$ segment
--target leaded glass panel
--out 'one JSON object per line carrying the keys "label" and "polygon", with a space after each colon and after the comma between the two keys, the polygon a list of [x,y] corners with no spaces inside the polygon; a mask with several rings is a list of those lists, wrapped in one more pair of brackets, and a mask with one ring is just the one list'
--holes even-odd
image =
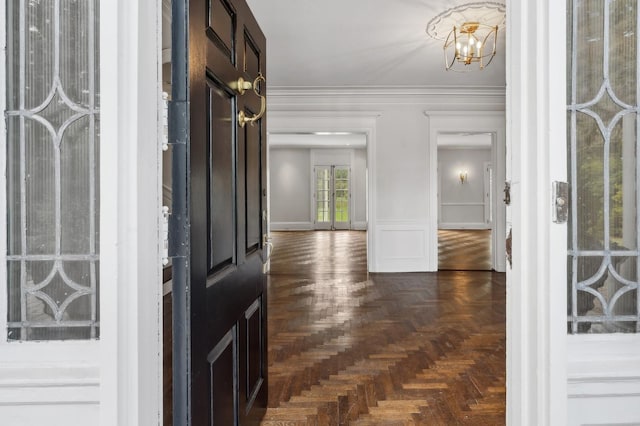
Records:
{"label": "leaded glass panel", "polygon": [[640,323],[638,281],[639,252],[637,207],[639,202],[638,185],[638,131],[640,124],[638,100],[640,91],[638,76],[640,70],[637,54],[639,32],[639,9],[636,0],[568,0],[567,50],[568,54],[568,166],[571,189],[571,210],[568,239],[568,331],[576,333],[640,332]]}
{"label": "leaded glass panel", "polygon": [[7,0],[7,78],[6,82],[7,158],[7,184],[8,340],[54,340],[99,338],[99,332],[99,178],[99,0]]}

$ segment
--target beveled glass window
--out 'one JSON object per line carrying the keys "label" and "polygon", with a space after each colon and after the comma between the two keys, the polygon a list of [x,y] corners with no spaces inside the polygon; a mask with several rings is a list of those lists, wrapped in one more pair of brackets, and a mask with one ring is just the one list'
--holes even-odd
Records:
{"label": "beveled glass window", "polygon": [[640,324],[638,284],[639,242],[637,207],[639,203],[638,180],[638,131],[640,127],[639,106],[639,80],[638,41],[640,37],[637,0],[568,0],[567,46],[568,116],[568,167],[571,191],[571,208],[568,243],[568,331],[574,333],[640,332]]}
{"label": "beveled glass window", "polygon": [[99,0],[7,0],[7,77],[6,81],[7,163],[7,243],[8,325],[7,336],[9,340],[41,340],[90,339],[99,337],[99,76]]}

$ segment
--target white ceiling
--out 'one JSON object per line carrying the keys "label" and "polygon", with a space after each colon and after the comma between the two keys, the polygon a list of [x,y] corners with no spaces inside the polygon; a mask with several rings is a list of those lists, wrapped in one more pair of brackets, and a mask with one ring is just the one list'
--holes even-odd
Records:
{"label": "white ceiling", "polygon": [[483,71],[460,73],[444,70],[442,42],[431,38],[425,32],[426,24],[436,15],[446,10],[474,0],[247,0],[267,38],[267,76],[269,88],[312,87],[392,87],[482,86],[505,87],[505,66],[504,55],[505,31],[501,29],[498,39],[498,53],[491,64]]}

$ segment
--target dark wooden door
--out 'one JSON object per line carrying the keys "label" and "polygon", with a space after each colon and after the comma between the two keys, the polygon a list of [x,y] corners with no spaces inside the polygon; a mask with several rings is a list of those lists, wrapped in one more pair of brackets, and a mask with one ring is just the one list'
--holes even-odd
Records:
{"label": "dark wooden door", "polygon": [[[215,425],[253,424],[259,421],[267,404],[266,325],[266,282],[263,272],[263,234],[266,229],[266,166],[266,123],[264,117],[242,127],[237,116],[241,111],[250,118],[261,111],[261,96],[267,90],[262,80],[256,93],[251,88],[242,95],[238,89],[238,78],[251,82],[266,71],[265,54],[266,40],[244,0],[191,0],[173,9],[173,16],[185,16],[189,19],[173,25],[173,107],[171,111],[176,141],[174,148],[174,197],[183,195],[185,213],[172,221],[174,276],[174,424]],[[175,166],[182,159],[186,162],[184,169]],[[184,144],[180,139],[181,129],[184,133]]]}

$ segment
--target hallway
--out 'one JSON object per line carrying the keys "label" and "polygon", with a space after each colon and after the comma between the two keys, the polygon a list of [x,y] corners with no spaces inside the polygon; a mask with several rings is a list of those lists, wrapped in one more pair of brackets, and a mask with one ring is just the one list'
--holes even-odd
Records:
{"label": "hallway", "polygon": [[383,274],[366,274],[366,232],[335,231],[331,232],[276,232],[272,234],[275,248],[269,278],[269,408],[262,425],[450,425],[454,424],[493,425],[504,424],[505,398],[505,274],[486,272],[458,272]]}

